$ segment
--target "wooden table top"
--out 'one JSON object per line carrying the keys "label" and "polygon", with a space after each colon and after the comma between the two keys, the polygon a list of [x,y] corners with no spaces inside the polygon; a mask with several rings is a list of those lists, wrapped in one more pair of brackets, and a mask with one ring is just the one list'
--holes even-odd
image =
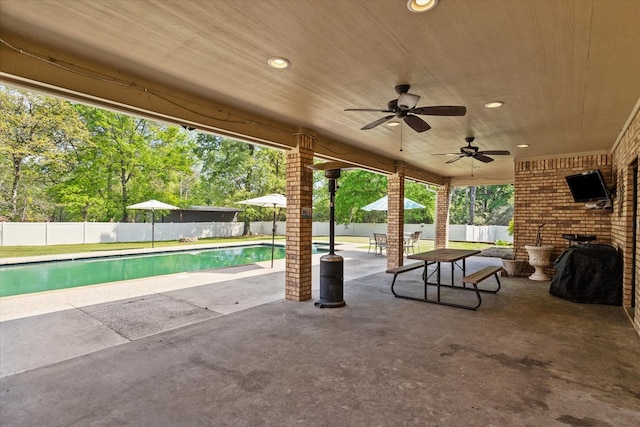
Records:
{"label": "wooden table top", "polygon": [[454,262],[480,253],[480,250],[452,249],[444,248],[410,255],[406,257],[409,259],[414,259],[426,261],[439,262]]}

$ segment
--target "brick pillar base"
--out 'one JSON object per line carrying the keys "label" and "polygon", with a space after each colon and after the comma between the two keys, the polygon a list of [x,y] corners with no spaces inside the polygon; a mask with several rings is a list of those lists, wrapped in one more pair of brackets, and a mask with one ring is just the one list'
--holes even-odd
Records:
{"label": "brick pillar base", "polygon": [[398,173],[388,176],[388,205],[387,254],[387,268],[394,268],[403,265],[404,245],[403,232],[404,234],[404,184],[405,180],[404,169],[400,167]]}
{"label": "brick pillar base", "polygon": [[314,156],[313,145],[313,137],[301,133],[298,137],[298,146],[287,153],[287,161],[286,166],[287,182],[286,195],[287,199],[286,216],[286,261],[285,284],[285,298],[290,300],[301,301],[312,299],[312,255],[311,251],[312,239],[312,217],[313,171],[306,166],[312,165]]}
{"label": "brick pillar base", "polygon": [[435,249],[445,248],[448,246],[449,234],[449,218],[450,196],[450,186],[446,185],[437,187],[436,211]]}

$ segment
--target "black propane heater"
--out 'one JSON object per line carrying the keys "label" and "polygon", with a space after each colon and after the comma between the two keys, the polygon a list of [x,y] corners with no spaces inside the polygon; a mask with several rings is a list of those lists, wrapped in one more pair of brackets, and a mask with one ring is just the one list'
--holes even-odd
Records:
{"label": "black propane heater", "polygon": [[315,170],[325,170],[325,176],[329,181],[330,205],[330,219],[329,242],[330,248],[329,253],[321,257],[320,262],[320,298],[314,305],[320,308],[337,308],[347,305],[343,299],[343,257],[335,254],[335,203],[336,181],[340,176],[341,168],[353,167],[352,165],[340,162],[327,162],[310,166],[308,167]]}

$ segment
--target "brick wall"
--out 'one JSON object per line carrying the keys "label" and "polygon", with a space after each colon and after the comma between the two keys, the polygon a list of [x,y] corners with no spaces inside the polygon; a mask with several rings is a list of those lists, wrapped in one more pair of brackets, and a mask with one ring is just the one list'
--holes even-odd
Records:
{"label": "brick wall", "polygon": [[[613,150],[613,174],[616,186],[616,196],[614,200],[614,212],[612,216],[612,244],[618,248],[622,255],[623,261],[623,305],[631,310],[633,270],[635,267],[635,309],[630,311],[635,329],[640,335],[640,288],[637,284],[640,279],[640,243],[636,248],[636,264],[633,266],[633,228],[634,190],[633,186],[634,178],[634,166],[637,166],[640,155],[640,111],[634,117]],[[640,207],[636,199],[636,216],[640,219]],[[640,194],[639,187],[636,194]]]}
{"label": "brick wall", "polygon": [[313,164],[313,137],[301,134],[298,138],[298,147],[287,152],[286,169],[287,176],[286,243],[285,299],[300,301],[312,299],[312,255],[311,251],[312,231],[312,217],[303,217],[301,209],[306,208],[311,212],[313,184],[313,171],[307,167]]}
{"label": "brick wall", "polygon": [[[636,113],[610,154],[573,156],[539,160],[520,161],[515,163],[515,175],[514,244],[519,258],[529,259],[523,246],[535,243],[538,224],[547,223],[542,229],[543,244],[554,245],[554,260],[567,246],[567,242],[561,238],[562,233],[595,234],[598,238],[597,243],[610,243],[618,249],[623,259],[623,306],[628,309],[635,329],[640,335],[640,288],[636,285],[640,277],[640,262],[633,263],[633,227],[635,202],[636,218],[640,217],[640,205],[634,197],[634,170],[640,157],[640,111]],[[613,209],[601,210],[589,210],[581,203],[574,203],[564,177],[573,174],[599,168],[603,173],[607,186],[613,190]],[[640,260],[640,243],[635,250],[636,260]],[[633,291],[635,294],[635,308],[631,308]],[[547,274],[555,274],[554,268],[547,268]],[[636,286],[632,289],[634,269]],[[639,183],[635,193],[640,194]]]}
{"label": "brick wall", "polygon": [[[612,156],[606,154],[596,155],[573,156],[540,160],[528,160],[515,163],[514,234],[514,244],[517,249],[517,257],[527,260],[528,256],[524,246],[535,244],[539,224],[546,224],[542,229],[542,245],[554,245],[552,261],[568,246],[568,242],[561,237],[563,233],[596,234],[598,243],[611,243],[611,225],[612,209],[598,210],[587,209],[584,203],[575,203],[565,180],[565,176],[599,168],[604,176],[607,186],[612,187]],[[556,271],[551,267],[546,269],[547,274],[553,275]]]}
{"label": "brick wall", "polygon": [[387,245],[387,268],[394,268],[403,265],[404,247],[403,241],[404,219],[404,198],[405,178],[404,171],[401,167],[399,172],[388,176],[387,179],[388,187],[387,191],[388,195]]}
{"label": "brick wall", "polygon": [[450,186],[447,185],[437,187],[436,210],[436,216],[435,220],[436,224],[435,239],[435,248],[438,249],[447,247],[449,238],[449,218],[450,196]]}

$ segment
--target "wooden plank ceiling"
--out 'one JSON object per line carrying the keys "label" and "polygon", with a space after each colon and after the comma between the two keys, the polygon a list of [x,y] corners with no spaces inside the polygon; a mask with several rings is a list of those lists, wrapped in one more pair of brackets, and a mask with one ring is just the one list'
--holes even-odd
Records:
{"label": "wooden plank ceiling", "polygon": [[[441,0],[435,10],[421,14],[409,13],[404,0],[210,1],[77,0],[73,1],[25,0],[0,0],[0,79],[130,111],[147,112],[151,116],[282,147],[293,144],[295,131],[302,129],[316,136],[321,157],[350,161],[380,171],[392,171],[398,161],[407,165],[411,177],[426,182],[483,185],[513,181],[513,160],[610,151],[640,97],[640,29],[640,1],[581,1]],[[406,125],[391,128],[383,124],[367,131],[359,128],[389,113],[375,112],[344,112],[346,108],[386,109],[388,101],[398,98],[394,86],[410,83],[410,93],[421,96],[418,106],[447,105],[467,106],[465,117],[422,116],[432,128],[419,134]],[[486,163],[466,158],[447,164],[451,157],[439,154],[458,153],[468,135],[481,150],[508,150],[511,154]],[[271,69],[265,61],[274,55],[289,58],[292,66],[285,70]],[[504,101],[502,108],[488,109],[483,106],[490,101]]]}

